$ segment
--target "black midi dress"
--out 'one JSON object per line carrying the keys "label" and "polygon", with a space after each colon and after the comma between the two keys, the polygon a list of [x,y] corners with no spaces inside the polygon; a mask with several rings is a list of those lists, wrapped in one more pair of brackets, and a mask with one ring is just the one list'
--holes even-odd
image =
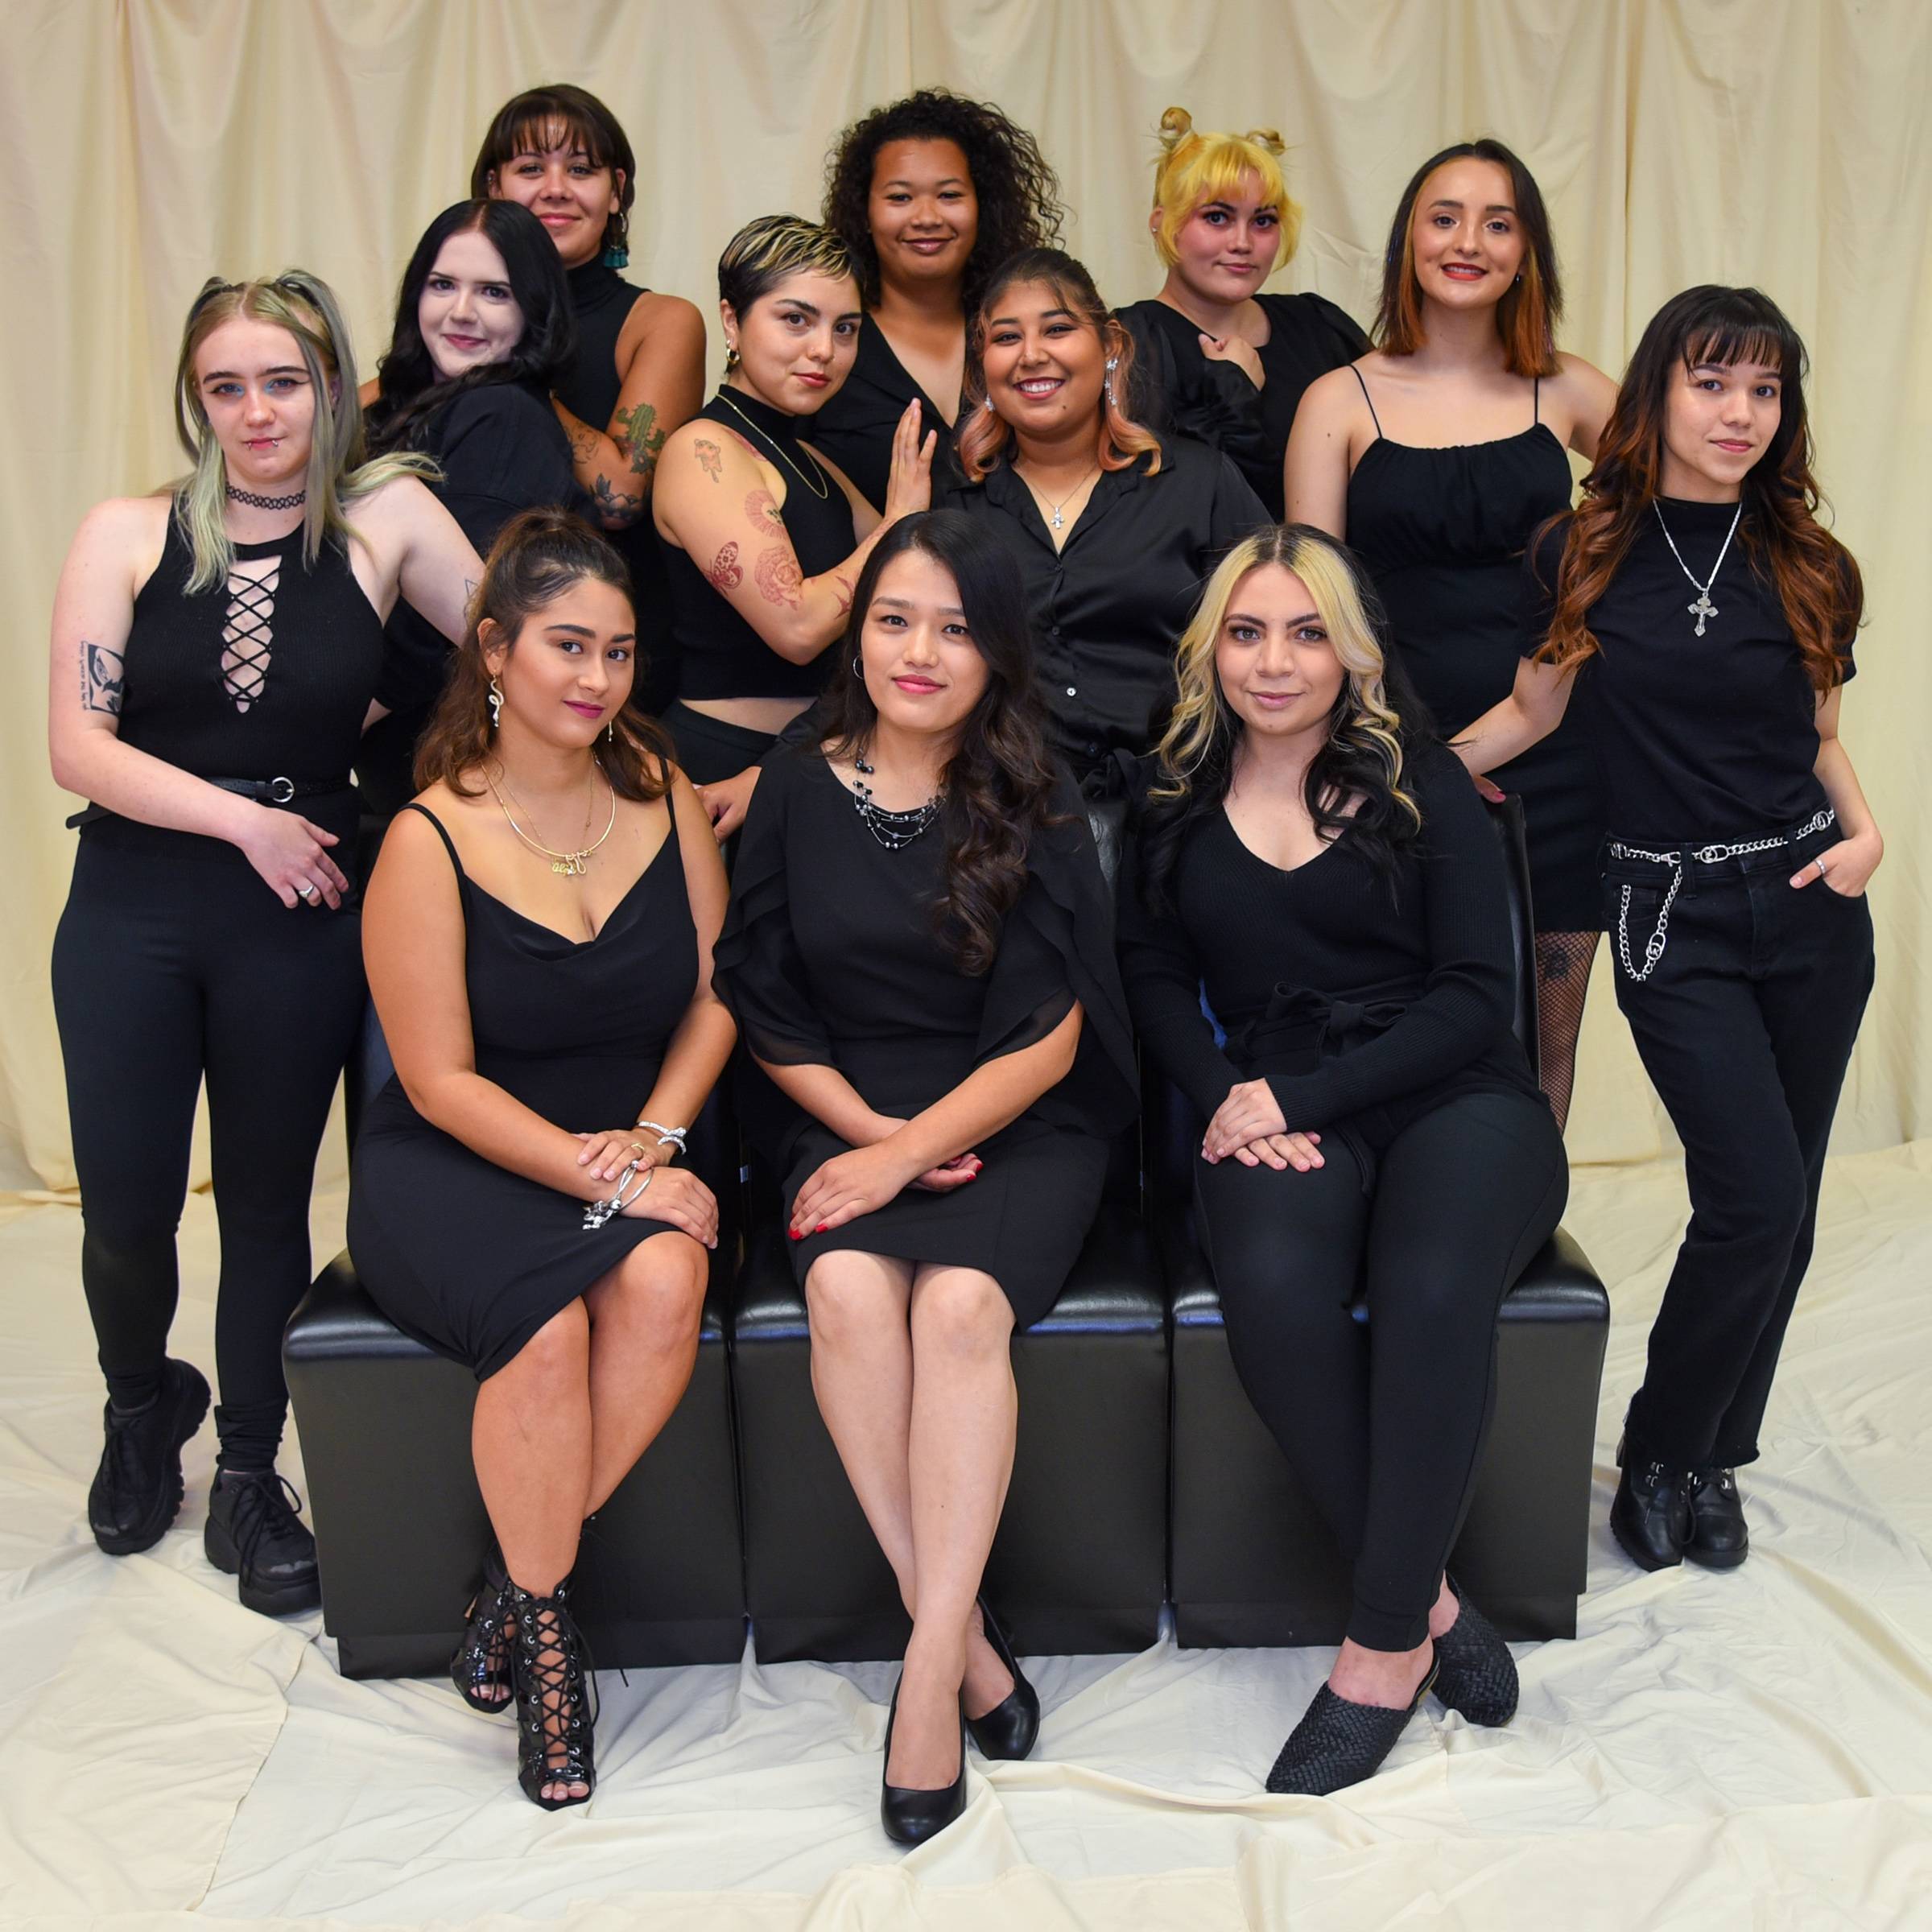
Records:
{"label": "black midi dress", "polygon": [[[618,1215],[596,1230],[584,1228],[584,1202],[493,1163],[423,1119],[394,1077],[371,1104],[356,1141],[348,1220],[349,1245],[359,1278],[391,1320],[439,1353],[466,1363],[481,1381],[506,1364],[537,1331],[650,1237],[673,1231],[658,1220]],[[436,827],[457,873],[465,925],[465,977],[477,1071],[554,1125],[571,1131],[594,1131],[633,1120],[645,1104],[697,982],[698,948],[673,813],[665,843],[593,938],[580,943],[518,913],[468,878],[446,830],[426,807],[410,805]]]}
{"label": "black midi dress", "polygon": [[[1133,1117],[1135,1076],[1131,1033],[1113,956],[1111,906],[1084,817],[1069,786],[1055,801],[1063,821],[1034,836],[1026,887],[1005,919],[997,959],[983,976],[963,972],[932,917],[945,855],[941,823],[896,851],[881,845],[855,810],[854,796],[815,746],[783,745],[766,764],[741,837],[730,909],[714,955],[714,980],[752,1053],[767,1063],[831,1065],[880,1113],[906,1120],[939,1100],[985,1062],[1038,1043],[1079,1003],[1084,1018],[1074,1069],[1014,1122],[976,1146],[984,1165],[976,1179],[943,1194],[909,1187],[881,1208],[790,1245],[799,1281],[824,1252],[851,1250],[982,1270],[999,1282],[1022,1328],[1040,1319],[1056,1298],[1100,1204],[1110,1136]],[[814,1170],[849,1146],[824,1124],[789,1104],[770,1122],[762,1152],[781,1182],[786,1212]]]}

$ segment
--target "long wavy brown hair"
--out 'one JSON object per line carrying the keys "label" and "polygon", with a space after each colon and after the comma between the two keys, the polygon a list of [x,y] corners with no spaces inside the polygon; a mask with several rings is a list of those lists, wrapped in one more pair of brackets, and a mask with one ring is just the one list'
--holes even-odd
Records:
{"label": "long wavy brown hair", "polygon": [[881,572],[894,559],[915,549],[938,563],[955,580],[970,636],[987,667],[987,684],[964,724],[943,778],[943,888],[934,906],[935,921],[964,972],[976,976],[989,972],[997,953],[1003,922],[1026,886],[1031,840],[1057,819],[1050,805],[1055,776],[1046,748],[1044,712],[1038,695],[1024,588],[1017,565],[1004,547],[986,543],[964,512],[942,510],[907,515],[892,524],[875,546],[860,576],[845,639],[834,653],[837,669],[821,703],[824,741],[841,758],[864,753],[876,729],[878,713],[862,677],[852,668]]}
{"label": "long wavy brown hair", "polygon": [[1150,475],[1158,471],[1162,459],[1159,439],[1138,419],[1142,399],[1133,338],[1109,312],[1085,266],[1059,249],[1027,249],[1006,260],[993,276],[968,323],[966,367],[956,451],[968,481],[981,482],[996,464],[1013,434],[1009,425],[988,404],[983,354],[989,320],[1008,290],[1022,284],[1042,284],[1051,291],[1058,303],[1080,318],[1096,333],[1110,361],[1096,419],[1096,460],[1105,471],[1126,469],[1145,456]]}
{"label": "long wavy brown hair", "polygon": [[1757,288],[1699,285],[1673,297],[1648,324],[1624,376],[1577,510],[1571,516],[1554,585],[1554,617],[1538,659],[1561,666],[1579,663],[1599,650],[1587,615],[1608,588],[1660,492],[1669,394],[1689,372],[1702,365],[1759,362],[1781,372],[1780,422],[1761,456],[1744,478],[1738,543],[1757,576],[1774,589],[1814,688],[1823,693],[1843,681],[1842,654],[1863,617],[1863,580],[1851,553],[1817,520],[1822,497],[1811,469],[1813,453],[1802,385],[1808,363],[1802,341],[1777,304]]}
{"label": "long wavy brown hair", "polygon": [[[605,583],[632,600],[632,587],[625,563],[609,543],[575,515],[553,507],[524,510],[504,524],[485,560],[483,576],[472,598],[464,635],[452,655],[438,706],[417,747],[414,776],[419,791],[441,782],[464,797],[477,795],[484,787],[484,767],[493,752],[495,734],[488,703],[490,679],[479,634],[484,621],[493,621],[514,650],[523,625],[577,584],[588,579]],[[658,724],[623,703],[613,715],[610,733],[594,745],[596,759],[616,794],[634,802],[655,799],[669,791],[673,749]]]}

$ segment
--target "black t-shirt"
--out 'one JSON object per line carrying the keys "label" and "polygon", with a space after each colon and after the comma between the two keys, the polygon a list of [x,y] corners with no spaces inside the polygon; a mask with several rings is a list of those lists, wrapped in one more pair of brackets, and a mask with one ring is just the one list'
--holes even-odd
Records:
{"label": "black t-shirt", "polygon": [[[1740,840],[1790,830],[1827,802],[1814,770],[1818,750],[1815,693],[1773,586],[1749,559],[1748,511],[1714,580],[1709,579],[1737,506],[1659,497],[1587,621],[1601,648],[1579,668],[1571,704],[1583,708],[1602,768],[1612,834],[1635,843]],[[1554,525],[1525,556],[1530,591],[1525,655],[1541,646],[1554,613],[1554,588],[1569,518]],[[1708,585],[1715,612],[1695,635],[1697,591],[1685,568]],[[1856,675],[1850,636],[1839,644],[1843,681]],[[1683,558],[1681,566],[1666,538],[1666,527]]]}
{"label": "black t-shirt", "polygon": [[1103,473],[1057,553],[1037,499],[1003,457],[980,485],[960,486],[947,494],[945,506],[966,512],[1005,545],[1019,564],[1027,596],[1042,695],[1051,716],[1055,748],[1082,778],[1121,748],[1139,755],[1156,742],[1175,696],[1174,651],[1210,572],[1235,541],[1269,520],[1264,508],[1230,459],[1185,437],[1163,438],[1161,469],[1150,475],[1145,458],[1123,469]]}

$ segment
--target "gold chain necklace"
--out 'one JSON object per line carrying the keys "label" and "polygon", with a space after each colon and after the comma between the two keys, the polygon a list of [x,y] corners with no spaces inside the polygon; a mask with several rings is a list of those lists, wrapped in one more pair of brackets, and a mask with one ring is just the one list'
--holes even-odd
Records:
{"label": "gold chain necklace", "polygon": [[[578,878],[586,875],[588,861],[611,835],[617,814],[617,795],[606,778],[611,802],[610,817],[602,834],[591,844],[572,852],[556,852],[544,845],[525,832],[512,815],[496,784],[485,770],[485,777],[512,830],[524,844],[550,860],[551,873]],[[595,777],[604,775],[594,759],[584,831],[587,836],[594,807]],[[517,799],[505,774],[504,786]],[[518,798],[518,807],[528,813]]]}
{"label": "gold chain necklace", "polygon": [[747,426],[762,437],[777,455],[819,500],[828,500],[830,490],[829,478],[816,484],[795,464],[776,440],[733,401],[728,390],[720,387],[718,396]]}

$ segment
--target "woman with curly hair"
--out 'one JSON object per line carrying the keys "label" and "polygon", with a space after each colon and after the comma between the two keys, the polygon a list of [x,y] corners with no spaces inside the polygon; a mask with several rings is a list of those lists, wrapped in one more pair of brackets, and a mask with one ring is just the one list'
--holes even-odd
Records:
{"label": "woman with curly hair", "polygon": [[[1501,848],[1459,765],[1435,741],[1384,642],[1373,593],[1345,548],[1319,530],[1295,525],[1257,532],[1216,570],[1179,649],[1179,701],[1157,753],[1121,884],[1122,966],[1144,1050],[1208,1118],[1195,1175],[1198,1212],[1243,1386],[1323,1513],[1353,1571],[1353,1604],[1336,1664],[1268,1775],[1269,1791],[1323,1794],[1372,1775],[1429,1689],[1472,1724],[1506,1724],[1516,1707],[1516,1672],[1506,1645],[1444,1573],[1480,1465],[1492,1393],[1495,1317],[1505,1291],[1557,1224],[1568,1182],[1560,1136],[1511,1028],[1516,971]],[[1226,1032],[1222,1046],[1203,1010],[1203,992]]]}
{"label": "woman with curly hair", "polygon": [[952,1821],[965,1802],[964,1727],[987,1756],[1024,1758],[1037,1735],[1039,1703],[977,1594],[1013,1463],[1017,1410],[1009,1341],[1055,1302],[1099,1203],[1110,1136],[1134,1113],[1134,1055],[1112,947],[1108,897],[1079,802],[1047,760],[1021,585],[1009,560],[956,514],[907,516],[886,531],[864,568],[816,741],[782,746],[768,762],[739,844],[731,908],[716,952],[717,983],[749,1051],[794,1109],[765,1154],[782,1183],[795,1265],[810,1308],[813,1382],[829,1431],[914,1621],[886,1741],[882,1820],[895,1840],[915,1843]]}
{"label": "woman with curly hair", "polygon": [[1683,1145],[1693,1216],[1650,1333],[1645,1378],[1630,1404],[1610,1525],[1628,1554],[1648,1571],[1690,1560],[1720,1569],[1744,1562],[1749,1542],[1734,1470],[1753,1459],[1782,1339],[1809,1261],[1830,1124],[1873,978],[1872,927],[1864,893],[1884,845],[1838,731],[1864,594],[1856,562],[1818,520],[1801,341],[1777,306],[1756,289],[1699,286],[1676,296],[1649,323],[1630,362],[1578,510],[1541,531],[1528,562],[1534,622],[1513,695],[1470,725],[1456,748],[1473,773],[1492,769],[1553,730],[1575,693],[1591,720],[1609,802],[1600,914],[1616,941],[1617,1000]]}
{"label": "woman with curly hair", "polygon": [[920,430],[939,432],[943,474],[960,408],[968,321],[990,274],[1013,254],[1057,240],[1063,217],[1058,181],[1033,138],[995,106],[931,88],[875,110],[842,131],[828,159],[824,221],[843,238],[856,266],[867,313],[852,372],[840,395],[828,401],[815,426],[820,447],[873,505],[884,503],[895,427],[910,402],[920,404]]}

